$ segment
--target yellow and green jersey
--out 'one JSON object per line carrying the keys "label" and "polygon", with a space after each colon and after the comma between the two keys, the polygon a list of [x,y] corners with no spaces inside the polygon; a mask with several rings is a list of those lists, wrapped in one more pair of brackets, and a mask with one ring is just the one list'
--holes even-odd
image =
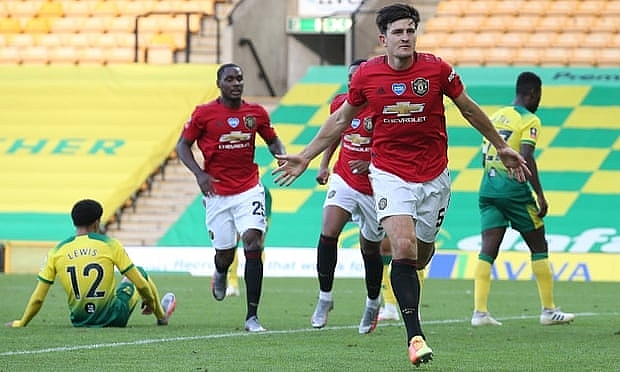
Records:
{"label": "yellow and green jersey", "polygon": [[117,267],[122,275],[135,266],[122,245],[117,240],[101,234],[89,233],[90,234],[73,236],[61,242],[54,248],[49,251],[45,262],[37,278],[46,283],[53,284],[57,276],[67,295],[71,321],[74,326],[93,325],[101,324],[110,317],[108,313],[115,310],[110,305],[115,297],[115,267]]}
{"label": "yellow and green jersey", "polygon": [[[541,131],[541,122],[539,118],[524,107],[520,106],[507,106],[497,111],[491,116],[491,120],[496,129],[512,149],[520,153],[520,146],[525,143],[530,144],[535,147],[536,143]],[[498,156],[496,148],[485,139],[482,146],[484,173],[480,187],[480,196],[495,197],[503,197],[531,193],[531,190],[527,182],[523,183],[509,177],[506,168]]]}

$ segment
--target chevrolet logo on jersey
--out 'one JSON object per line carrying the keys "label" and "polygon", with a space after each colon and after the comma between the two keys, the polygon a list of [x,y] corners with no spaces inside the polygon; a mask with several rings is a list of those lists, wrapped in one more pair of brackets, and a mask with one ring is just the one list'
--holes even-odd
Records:
{"label": "chevrolet logo on jersey", "polygon": [[250,133],[244,133],[240,131],[233,131],[229,133],[221,135],[219,141],[222,142],[235,142],[248,141],[252,138]]}
{"label": "chevrolet logo on jersey", "polygon": [[356,133],[354,134],[348,134],[344,136],[344,140],[349,142],[354,145],[359,146],[365,145],[369,145],[371,141],[371,137],[365,137]]}
{"label": "chevrolet logo on jersey", "polygon": [[392,105],[385,106],[382,113],[385,115],[388,114],[395,114],[399,117],[404,116],[409,116],[415,113],[420,113],[424,111],[425,104],[419,104],[407,102],[397,102],[396,104]]}

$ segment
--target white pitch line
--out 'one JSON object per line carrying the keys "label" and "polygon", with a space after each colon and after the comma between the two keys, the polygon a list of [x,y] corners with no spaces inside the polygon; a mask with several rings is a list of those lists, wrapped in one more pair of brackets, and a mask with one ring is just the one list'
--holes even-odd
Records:
{"label": "white pitch line", "polygon": [[[303,328],[305,329],[282,330],[268,331],[256,333],[241,332],[198,336],[183,336],[167,338],[151,339],[140,340],[128,342],[121,342],[81,345],[66,347],[59,347],[31,350],[25,350],[2,352],[0,356],[11,356],[37,354],[55,353],[82,350],[86,350],[148,344],[170,342],[215,339],[233,337],[240,337],[254,335],[285,334],[290,334],[306,332],[315,332],[320,331],[314,328]],[[451,319],[445,320],[422,321],[424,325],[431,324],[441,324],[464,323],[469,322],[469,319]],[[513,320],[538,318],[538,316],[517,316],[511,317],[496,318],[499,320]],[[353,326],[346,326],[324,327],[322,331],[331,330],[353,329],[359,327],[355,325]],[[379,327],[394,326],[402,326],[402,321],[395,321],[386,323],[378,324]],[[588,312],[586,313],[578,313],[577,316],[597,316],[602,314]]]}

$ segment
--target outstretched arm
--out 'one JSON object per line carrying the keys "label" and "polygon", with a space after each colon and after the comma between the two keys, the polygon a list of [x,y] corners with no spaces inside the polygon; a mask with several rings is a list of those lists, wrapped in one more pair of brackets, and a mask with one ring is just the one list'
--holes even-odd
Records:
{"label": "outstretched arm", "polygon": [[51,286],[51,284],[39,281],[32,294],[25,310],[23,314],[21,319],[12,321],[5,324],[7,325],[5,326],[14,328],[25,327],[34,317],[38,313],[41,308],[49,290]]}
{"label": "outstretched arm", "polygon": [[337,140],[355,116],[363,106],[353,106],[345,101],[338,110],[331,114],[310,143],[297,155],[278,155],[277,158],[286,162],[271,173],[278,176],[273,181],[281,186],[288,186],[292,184],[296,178],[300,176],[306,169],[311,161],[329,146]]}
{"label": "outstretched arm", "polygon": [[510,176],[515,178],[521,182],[525,182],[531,174],[523,157],[518,152],[514,150],[507,144],[494,127],[487,115],[482,110],[464,91],[457,97],[452,99],[465,119],[485,137],[486,137],[497,150],[498,155],[506,167]]}

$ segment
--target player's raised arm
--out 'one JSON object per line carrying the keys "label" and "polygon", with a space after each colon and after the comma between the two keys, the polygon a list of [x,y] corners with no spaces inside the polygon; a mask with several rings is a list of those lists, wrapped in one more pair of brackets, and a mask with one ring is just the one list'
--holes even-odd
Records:
{"label": "player's raised arm", "polygon": [[275,175],[274,182],[282,186],[290,186],[307,168],[311,160],[312,160],[333,143],[338,140],[340,136],[362,107],[353,106],[345,101],[340,108],[330,115],[311,142],[298,154],[294,155],[279,155],[275,157],[286,162],[272,171],[272,175]]}

